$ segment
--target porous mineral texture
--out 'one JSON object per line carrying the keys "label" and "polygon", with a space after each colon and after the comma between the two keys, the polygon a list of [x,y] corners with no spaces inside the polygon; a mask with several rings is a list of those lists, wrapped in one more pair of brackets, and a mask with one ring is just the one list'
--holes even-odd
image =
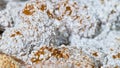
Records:
{"label": "porous mineral texture", "polygon": [[[119,68],[120,66],[120,0],[31,0],[27,1],[19,0],[4,0],[6,1],[1,0],[0,3],[1,7],[0,8],[0,51],[8,55],[13,56],[19,59],[20,59],[30,66],[39,66],[35,68],[37,68],[40,66],[44,68],[47,64],[50,68],[53,65],[57,65],[62,67],[59,68],[65,68],[63,67],[72,68],[80,67],[85,68],[101,68],[99,67],[106,68]],[[66,64],[62,66],[63,62],[66,62]],[[64,47],[60,46],[64,44]],[[68,50],[64,51],[64,48]]]}

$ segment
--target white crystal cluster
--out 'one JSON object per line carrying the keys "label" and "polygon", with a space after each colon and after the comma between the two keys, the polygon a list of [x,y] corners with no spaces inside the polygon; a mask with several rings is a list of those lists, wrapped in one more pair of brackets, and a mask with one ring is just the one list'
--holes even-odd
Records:
{"label": "white crystal cluster", "polygon": [[[2,37],[0,41],[0,50],[7,54],[9,54],[21,59],[24,61],[29,61],[32,52],[39,50],[40,47],[44,45],[50,45],[52,44],[59,47],[62,44],[70,46],[75,46],[82,49],[85,53],[93,59],[94,59],[96,63],[100,66],[104,68],[108,67],[111,68],[115,67],[119,67],[120,63],[120,12],[120,1],[118,0],[30,0],[32,1],[22,2],[16,2],[12,1],[7,3],[6,8],[6,9],[0,11],[0,26],[4,27],[5,31],[3,32]],[[28,62],[26,63],[30,63],[32,62]]]}

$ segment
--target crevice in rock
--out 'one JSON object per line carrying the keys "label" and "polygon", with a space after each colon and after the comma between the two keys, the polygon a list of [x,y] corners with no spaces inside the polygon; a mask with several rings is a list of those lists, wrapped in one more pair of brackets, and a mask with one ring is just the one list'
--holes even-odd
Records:
{"label": "crevice in rock", "polygon": [[0,27],[0,35],[2,35],[2,34],[5,30],[5,29],[1,24]]}
{"label": "crevice in rock", "polygon": [[51,44],[59,46],[62,45],[69,45],[70,43],[69,38],[70,34],[68,29],[67,28],[66,26],[64,30],[61,30],[62,27],[60,28],[55,29],[55,34],[51,40],[50,39],[50,43],[53,43]]}
{"label": "crevice in rock", "polygon": [[117,17],[117,20],[115,22],[115,28],[116,30],[120,30],[120,13]]}
{"label": "crevice in rock", "polygon": [[15,25],[13,18],[11,18],[11,24],[9,24],[9,27],[14,27],[14,23]]}
{"label": "crevice in rock", "polygon": [[102,25],[103,25],[102,21],[98,18],[97,20],[99,21],[95,23],[97,23],[95,31],[95,34],[90,37],[85,37],[88,38],[93,39],[97,36],[102,32]]}

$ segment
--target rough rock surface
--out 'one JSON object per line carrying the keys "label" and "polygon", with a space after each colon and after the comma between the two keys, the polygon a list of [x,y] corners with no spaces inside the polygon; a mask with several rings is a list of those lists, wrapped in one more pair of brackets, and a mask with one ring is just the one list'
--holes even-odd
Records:
{"label": "rough rock surface", "polygon": [[[71,46],[77,47],[77,48],[73,50],[73,53],[70,51],[72,54],[69,56],[74,56],[74,52],[79,51],[79,49],[83,51],[85,54],[85,56],[87,56],[91,59],[93,59],[89,62],[93,64],[96,63],[95,68],[99,67],[108,68],[106,67],[111,68],[117,67],[119,68],[120,64],[120,1],[118,0],[79,0],[81,1],[75,0],[33,0],[21,2],[20,1],[8,0],[4,0],[6,1],[1,0],[0,5],[4,3],[6,3],[6,9],[4,4],[0,8],[0,36],[1,34],[0,41],[0,50],[9,55],[11,55],[24,61],[29,64],[34,64],[29,60],[34,56],[33,53],[37,51],[45,45],[47,45],[46,47],[50,48],[50,45],[54,45],[52,49],[57,48],[57,49],[61,48],[62,43],[63,44],[67,46],[68,50],[72,50]],[[82,62],[84,68],[84,63],[86,63],[86,60]],[[85,58],[80,58],[79,62],[80,61]],[[61,54],[57,53],[59,54],[54,54],[59,56]],[[70,59],[66,61],[72,61],[70,57]],[[52,54],[49,51],[48,54]],[[83,56],[79,56],[77,57],[81,57]],[[73,59],[76,57],[72,58]],[[49,64],[49,59],[48,62]]]}

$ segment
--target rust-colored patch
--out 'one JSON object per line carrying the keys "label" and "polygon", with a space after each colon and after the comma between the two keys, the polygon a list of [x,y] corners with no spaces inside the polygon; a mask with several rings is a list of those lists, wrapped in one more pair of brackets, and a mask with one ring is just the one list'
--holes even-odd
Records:
{"label": "rust-colored patch", "polygon": [[59,21],[63,19],[61,17],[57,17],[57,21],[58,19]]}
{"label": "rust-colored patch", "polygon": [[17,30],[16,35],[23,35],[18,31]]}
{"label": "rust-colored patch", "polygon": [[34,63],[39,63],[41,61],[37,58],[36,60],[36,58],[32,58],[31,61]]}
{"label": "rust-colored patch", "polygon": [[118,58],[120,58],[120,53],[117,54]]}
{"label": "rust-colored patch", "polygon": [[92,55],[96,57],[98,56],[97,52],[94,52]]}
{"label": "rust-colored patch", "polygon": [[15,37],[15,34],[13,34],[9,37]]}
{"label": "rust-colored patch", "polygon": [[23,8],[23,13],[26,15],[31,15],[35,12],[34,7],[33,5],[26,5],[24,9]]}
{"label": "rust-colored patch", "polygon": [[83,20],[82,18],[80,21],[80,24],[82,24]]}
{"label": "rust-colored patch", "polygon": [[[62,50],[59,50],[59,48],[47,47],[46,45],[45,47],[41,47],[40,50],[37,51],[34,55],[35,57],[30,60],[34,63],[36,63],[40,62],[44,59],[45,60],[49,60],[50,57],[55,57],[57,59],[61,58],[68,59],[69,58],[69,54],[65,53],[64,49],[65,51],[64,47]],[[46,54],[45,51],[49,51],[50,56],[48,56],[45,58],[38,58],[42,55],[45,55]]]}
{"label": "rust-colored patch", "polygon": [[10,37],[15,37],[17,35],[22,35],[18,30],[17,33],[16,31],[14,35],[13,33]]}
{"label": "rust-colored patch", "polygon": [[47,6],[43,4],[42,4],[40,8],[40,10],[44,11],[45,9],[46,11]]}
{"label": "rust-colored patch", "polygon": [[72,19],[76,20],[80,18],[80,16],[76,16],[78,15],[72,17],[74,18]]}
{"label": "rust-colored patch", "polygon": [[116,56],[115,55],[111,56],[115,59],[116,59]]}
{"label": "rust-colored patch", "polygon": [[53,17],[52,13],[48,10],[47,9],[47,14],[50,18],[54,18]]}
{"label": "rust-colored patch", "polygon": [[65,12],[65,13],[69,11],[69,14],[67,15],[71,15],[72,11],[70,6],[67,6]]}
{"label": "rust-colored patch", "polygon": [[114,59],[119,58],[120,58],[120,53],[117,54],[112,56]]}

